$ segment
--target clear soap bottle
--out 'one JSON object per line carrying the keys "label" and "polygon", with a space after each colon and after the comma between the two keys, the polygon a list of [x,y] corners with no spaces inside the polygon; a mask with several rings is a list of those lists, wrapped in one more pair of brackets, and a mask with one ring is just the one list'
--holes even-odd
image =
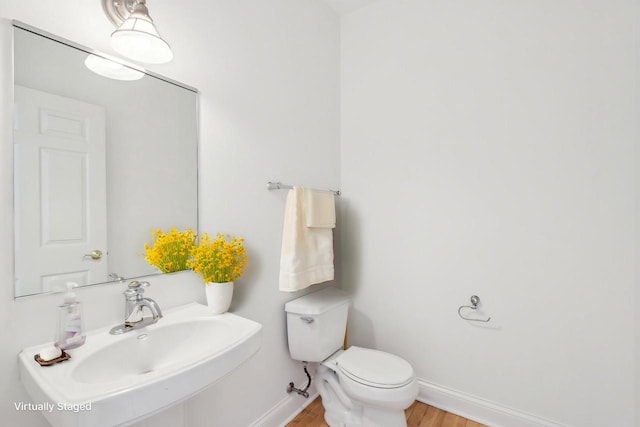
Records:
{"label": "clear soap bottle", "polygon": [[76,295],[72,290],[77,284],[69,282],[67,285],[67,291],[64,296],[64,301],[62,305],[58,306],[57,315],[57,322],[55,340],[55,345],[62,350],[75,348],[85,344],[85,334],[83,324],[82,308],[81,304],[77,299]]}

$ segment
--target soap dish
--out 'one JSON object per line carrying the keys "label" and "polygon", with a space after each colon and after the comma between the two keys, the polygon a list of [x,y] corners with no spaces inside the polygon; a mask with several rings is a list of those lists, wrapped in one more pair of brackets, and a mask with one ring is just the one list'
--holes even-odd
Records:
{"label": "soap dish", "polygon": [[38,354],[34,355],[34,360],[39,364],[42,366],[50,366],[60,362],[66,361],[72,357],[62,349],[62,354],[58,357],[48,361],[45,361],[40,358],[40,354]]}

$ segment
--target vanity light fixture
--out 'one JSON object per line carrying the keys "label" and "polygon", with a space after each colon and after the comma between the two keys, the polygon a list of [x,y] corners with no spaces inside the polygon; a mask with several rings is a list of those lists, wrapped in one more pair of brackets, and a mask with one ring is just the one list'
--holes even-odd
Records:
{"label": "vanity light fixture", "polygon": [[85,66],[96,74],[109,78],[117,80],[130,81],[138,80],[144,77],[145,73],[131,66],[124,65],[120,63],[95,54],[89,54],[85,60]]}
{"label": "vanity light fixture", "polygon": [[118,28],[111,34],[111,45],[115,51],[130,59],[145,63],[157,64],[169,62],[174,56],[167,42],[161,38],[150,16],[146,4],[146,0],[102,0],[103,9],[111,21]]}

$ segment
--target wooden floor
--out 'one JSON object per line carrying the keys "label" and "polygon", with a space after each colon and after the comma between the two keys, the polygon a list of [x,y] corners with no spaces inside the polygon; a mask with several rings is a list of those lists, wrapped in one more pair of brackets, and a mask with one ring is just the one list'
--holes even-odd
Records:
{"label": "wooden floor", "polygon": [[[484,427],[484,425],[475,422],[416,401],[405,411],[408,427]],[[324,420],[324,409],[321,402],[321,398],[319,396],[310,404],[293,420],[286,427],[329,427]]]}

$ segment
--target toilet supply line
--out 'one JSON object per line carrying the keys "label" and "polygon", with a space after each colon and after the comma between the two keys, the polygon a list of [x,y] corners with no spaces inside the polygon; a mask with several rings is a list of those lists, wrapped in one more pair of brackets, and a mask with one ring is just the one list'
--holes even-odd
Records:
{"label": "toilet supply line", "polygon": [[308,381],[307,385],[304,389],[300,389],[296,388],[294,382],[290,382],[287,388],[287,393],[290,393],[295,391],[297,394],[302,396],[306,398],[309,398],[309,393],[306,391],[310,388],[311,382],[311,377],[308,371],[307,366],[307,362],[303,362],[303,366],[305,374],[307,375]]}

